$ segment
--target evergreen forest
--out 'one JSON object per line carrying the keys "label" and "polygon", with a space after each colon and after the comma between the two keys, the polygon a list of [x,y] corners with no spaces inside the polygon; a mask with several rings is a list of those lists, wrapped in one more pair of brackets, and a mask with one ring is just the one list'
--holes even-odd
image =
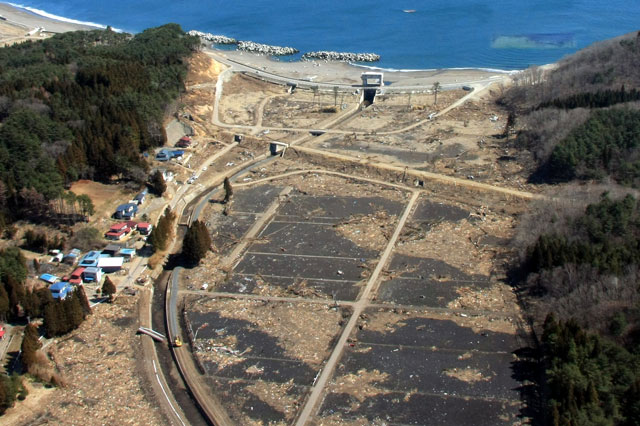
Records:
{"label": "evergreen forest", "polygon": [[141,183],[146,180],[148,168],[143,153],[153,147],[162,145],[165,140],[162,121],[167,106],[176,99],[183,86],[187,70],[185,59],[199,47],[199,39],[185,34],[177,24],[169,24],[133,35],[106,30],[68,32],[40,41],[23,43],[0,49],[0,208],[7,222],[20,214],[34,219],[48,215],[50,201],[62,195],[65,186],[78,179],[84,178],[107,182],[116,179],[132,180]]}

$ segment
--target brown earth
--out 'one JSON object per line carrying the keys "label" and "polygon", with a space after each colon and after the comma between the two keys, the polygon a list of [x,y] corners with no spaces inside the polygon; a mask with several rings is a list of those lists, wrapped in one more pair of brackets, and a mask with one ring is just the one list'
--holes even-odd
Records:
{"label": "brown earth", "polygon": [[95,307],[92,315],[75,331],[56,340],[46,351],[67,386],[52,392],[34,392],[33,398],[42,397],[38,404],[33,404],[28,412],[23,411],[14,424],[29,424],[44,423],[82,425],[124,424],[133,425],[166,424],[150,394],[150,387],[142,378],[144,374],[138,357],[141,352],[140,342],[134,337],[137,326],[137,296],[121,296],[112,304],[102,304]]}

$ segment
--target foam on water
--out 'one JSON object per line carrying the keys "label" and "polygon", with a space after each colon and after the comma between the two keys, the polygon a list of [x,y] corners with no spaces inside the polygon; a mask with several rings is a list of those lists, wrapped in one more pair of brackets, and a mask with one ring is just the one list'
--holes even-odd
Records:
{"label": "foam on water", "polygon": [[[14,7],[25,10],[37,15],[58,21],[87,26],[93,27],[101,29],[105,29],[107,27],[104,25],[92,22],[76,20],[60,16],[46,12],[46,11],[23,5],[11,3],[6,3]],[[121,31],[114,28],[113,31]]]}

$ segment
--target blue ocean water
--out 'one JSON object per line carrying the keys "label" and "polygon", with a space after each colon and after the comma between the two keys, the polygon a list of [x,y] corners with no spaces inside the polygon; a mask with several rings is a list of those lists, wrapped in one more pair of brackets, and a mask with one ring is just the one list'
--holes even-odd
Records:
{"label": "blue ocean water", "polygon": [[194,29],[262,43],[295,47],[301,51],[328,50],[379,53],[382,59],[376,66],[398,69],[419,69],[469,67],[508,69],[521,69],[530,65],[551,63],[594,42],[640,29],[640,0],[402,0],[395,2],[376,0],[327,0],[323,1],[297,0],[246,0],[242,1],[220,0],[193,1],[177,0],[111,0],[107,1],[67,0],[26,0],[19,5],[62,17],[107,25],[129,32],[138,32],[146,28],[170,22],[179,23],[186,30]]}

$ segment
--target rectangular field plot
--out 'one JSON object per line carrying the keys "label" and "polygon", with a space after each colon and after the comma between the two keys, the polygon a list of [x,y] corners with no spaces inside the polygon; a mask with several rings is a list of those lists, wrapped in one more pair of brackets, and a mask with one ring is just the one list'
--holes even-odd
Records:
{"label": "rectangular field plot", "polygon": [[361,285],[356,281],[325,279],[320,280],[285,277],[271,277],[251,275],[234,274],[230,279],[221,283],[216,287],[218,291],[224,292],[250,294],[263,294],[285,296],[299,296],[309,298],[331,299],[349,301],[355,300],[361,289]]}
{"label": "rectangular field plot", "polygon": [[397,222],[397,218],[403,207],[402,203],[378,197],[344,197],[303,195],[298,193],[289,197],[278,209],[272,221],[267,223],[236,265],[227,280],[216,284],[216,291],[248,293],[278,296],[296,296],[346,300],[355,300],[360,291],[362,282],[369,276],[374,267],[380,252],[385,246]]}
{"label": "rectangular field plot", "polygon": [[186,318],[195,342],[195,354],[209,376],[250,380],[263,380],[283,383],[291,381],[296,384],[309,385],[313,380],[320,365],[328,354],[332,343],[342,328],[347,311],[324,304],[270,302],[259,300],[240,300],[226,298],[222,299],[201,299],[191,303]]}
{"label": "rectangular field plot", "polygon": [[[367,418],[370,422],[378,419],[394,424],[511,424],[519,412],[520,384],[514,377],[512,366],[518,360],[512,351],[520,347],[516,327],[509,318],[485,316],[459,315],[448,312],[433,313],[392,309],[368,308],[361,316],[328,387],[319,415],[324,419],[341,418]],[[492,413],[483,415],[480,423],[460,416],[460,412],[478,413],[481,407],[493,409]]]}
{"label": "rectangular field plot", "polygon": [[297,413],[298,408],[308,391],[308,387],[296,385],[290,382],[284,383],[278,383],[256,380],[227,379],[216,377],[208,377],[206,381],[209,386],[214,389],[218,398],[227,411],[230,418],[236,424],[289,424]]}
{"label": "rectangular field plot", "polygon": [[327,396],[321,409],[319,422],[325,421],[333,424],[364,419],[374,424],[385,423],[390,424],[463,426],[480,426],[513,425],[519,413],[519,404],[508,402],[415,393],[395,392],[383,390],[372,395],[366,394],[357,398],[347,393],[332,393]]}

